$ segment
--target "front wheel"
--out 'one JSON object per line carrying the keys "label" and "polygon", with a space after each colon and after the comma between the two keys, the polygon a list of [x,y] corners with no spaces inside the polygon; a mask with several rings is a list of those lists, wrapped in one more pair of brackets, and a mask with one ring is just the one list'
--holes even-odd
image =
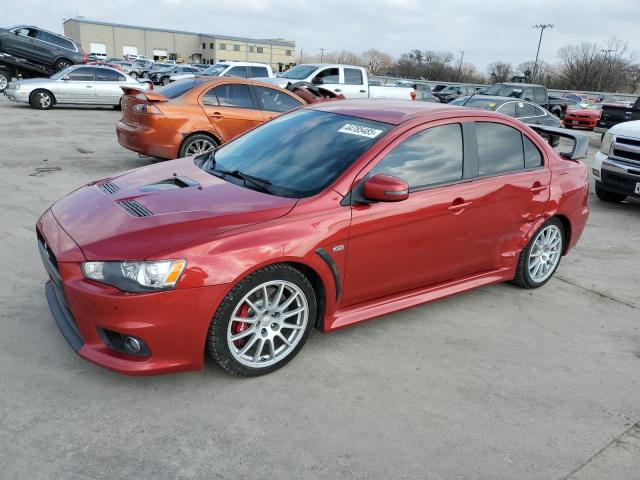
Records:
{"label": "front wheel", "polygon": [[206,348],[209,355],[215,362],[229,373],[240,376],[256,376],[272,372],[288,363],[302,348],[313,328],[317,309],[317,302],[314,290],[308,279],[298,270],[286,264],[279,264],[266,267],[253,273],[237,284],[225,298],[216,312],[209,329]]}
{"label": "front wheel", "polygon": [[50,109],[54,105],[55,101],[52,93],[46,90],[39,89],[33,92],[30,97],[30,102],[31,106],[37,109],[44,110]]}
{"label": "front wheel", "polygon": [[514,283],[523,288],[531,289],[539,287],[543,285],[552,277],[559,265],[561,259],[565,241],[563,224],[555,217],[550,219],[542,225],[534,235],[526,247],[521,253],[518,262],[514,279]]}
{"label": "front wheel", "polygon": [[4,92],[12,78],[11,79],[11,74],[5,71],[0,70],[0,93]]}

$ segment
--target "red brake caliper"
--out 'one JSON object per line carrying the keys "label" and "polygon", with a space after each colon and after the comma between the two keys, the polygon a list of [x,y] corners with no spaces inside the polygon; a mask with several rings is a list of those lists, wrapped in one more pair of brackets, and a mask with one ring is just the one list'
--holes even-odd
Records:
{"label": "red brake caliper", "polygon": [[[245,330],[250,327],[250,323],[238,322],[234,322],[232,326],[232,330],[233,336]],[[243,304],[238,311],[237,317],[249,318],[250,310],[248,304]],[[243,346],[249,337],[245,337],[234,341],[234,345],[239,348]]]}

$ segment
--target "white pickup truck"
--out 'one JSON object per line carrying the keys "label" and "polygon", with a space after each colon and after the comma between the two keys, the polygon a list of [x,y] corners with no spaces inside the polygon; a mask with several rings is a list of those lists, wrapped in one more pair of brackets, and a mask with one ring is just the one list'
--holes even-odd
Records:
{"label": "white pickup truck", "polygon": [[595,193],[602,201],[621,203],[627,197],[640,198],[640,120],[620,123],[607,130],[602,139],[600,151],[596,153],[592,165],[592,173],[595,178]]}
{"label": "white pickup truck", "polygon": [[369,85],[367,72],[364,68],[355,66],[335,64],[303,64],[293,67],[275,78],[259,80],[272,83],[284,88],[290,83],[305,82],[320,85],[324,88],[343,95],[347,98],[383,98],[392,99],[415,100],[416,95],[415,90],[401,87]]}

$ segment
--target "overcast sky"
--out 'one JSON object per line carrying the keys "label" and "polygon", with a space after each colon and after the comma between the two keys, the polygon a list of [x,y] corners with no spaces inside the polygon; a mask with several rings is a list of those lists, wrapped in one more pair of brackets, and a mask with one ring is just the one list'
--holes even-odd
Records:
{"label": "overcast sky", "polygon": [[557,50],[564,45],[586,41],[600,43],[614,35],[628,41],[630,51],[640,51],[640,2],[636,0],[616,0],[612,2],[597,0],[485,0],[478,1],[446,0],[413,1],[405,0],[285,0],[112,0],[100,1],[78,0],[0,0],[1,22],[6,25],[28,23],[62,33],[62,19],[80,15],[88,19],[154,27],[260,38],[282,37],[296,41],[298,51],[316,55],[322,47],[329,51],[343,49],[357,51],[376,48],[396,56],[413,48],[452,51],[458,56],[460,51],[465,50],[464,60],[473,63],[482,71],[493,61],[501,60],[516,64],[535,58],[539,31],[531,27],[538,23],[553,23],[555,28],[545,31],[540,57],[552,63],[557,62]]}

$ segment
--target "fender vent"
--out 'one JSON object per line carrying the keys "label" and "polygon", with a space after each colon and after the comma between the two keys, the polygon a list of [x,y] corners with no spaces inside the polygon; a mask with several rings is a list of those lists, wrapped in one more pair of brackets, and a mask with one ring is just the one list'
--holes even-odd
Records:
{"label": "fender vent", "polygon": [[104,182],[97,185],[101,189],[103,193],[107,194],[112,195],[118,192],[120,189],[117,185],[111,182]]}
{"label": "fender vent", "polygon": [[138,202],[134,200],[126,200],[117,202],[119,206],[121,206],[126,212],[132,216],[137,217],[145,217],[152,216],[152,212]]}

